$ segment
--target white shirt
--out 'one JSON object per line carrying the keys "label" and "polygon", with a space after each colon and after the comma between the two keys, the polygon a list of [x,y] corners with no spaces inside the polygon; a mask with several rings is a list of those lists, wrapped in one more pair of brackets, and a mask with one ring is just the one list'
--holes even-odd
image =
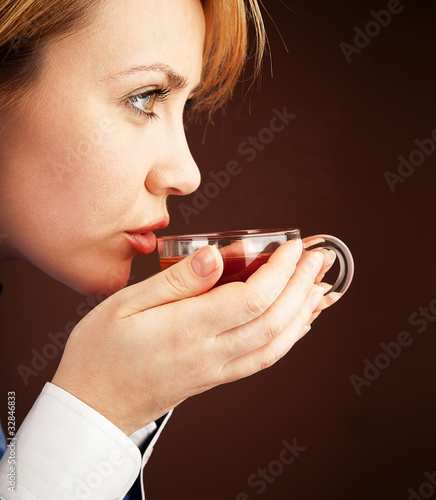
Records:
{"label": "white shirt", "polygon": [[[17,433],[14,440],[8,440],[8,447],[0,463],[0,499],[5,500],[122,500],[128,492],[150,457],[155,443],[172,413],[170,410],[158,430],[155,421],[139,430],[129,437],[107,419],[78,399],[62,389],[50,383],[46,383],[41,393]],[[12,478],[11,469],[14,465],[10,459],[15,459],[15,491],[10,491]],[[142,457],[139,447],[150,441]],[[143,485],[141,476],[142,498],[145,498]]]}

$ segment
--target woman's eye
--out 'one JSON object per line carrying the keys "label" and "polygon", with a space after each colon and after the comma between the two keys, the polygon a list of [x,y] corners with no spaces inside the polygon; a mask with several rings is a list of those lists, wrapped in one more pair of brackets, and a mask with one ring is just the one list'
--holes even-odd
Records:
{"label": "woman's eye", "polygon": [[146,114],[150,114],[150,111],[156,99],[156,94],[155,93],[151,94],[143,94],[136,96],[130,97],[129,100],[131,102],[133,109]]}
{"label": "woman's eye", "polygon": [[163,103],[167,98],[170,92],[170,88],[154,88],[150,90],[137,95],[128,97],[125,102],[132,110],[136,114],[149,118],[153,118],[157,117],[156,113],[153,110],[154,105],[158,102]]}

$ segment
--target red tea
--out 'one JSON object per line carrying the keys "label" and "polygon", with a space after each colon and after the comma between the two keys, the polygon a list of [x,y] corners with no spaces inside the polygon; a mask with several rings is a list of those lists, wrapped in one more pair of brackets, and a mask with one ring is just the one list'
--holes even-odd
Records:
{"label": "red tea", "polygon": [[[242,257],[223,257],[224,265],[223,274],[215,286],[218,286],[227,283],[237,281],[241,281],[245,282],[260,266],[266,263],[271,255],[271,253],[264,253],[252,258]],[[160,260],[160,266],[162,271],[182,260],[179,256],[175,258],[163,259]]]}

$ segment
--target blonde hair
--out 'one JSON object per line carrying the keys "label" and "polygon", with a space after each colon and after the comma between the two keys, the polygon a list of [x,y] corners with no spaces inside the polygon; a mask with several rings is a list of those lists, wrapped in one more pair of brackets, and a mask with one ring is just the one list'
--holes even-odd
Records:
{"label": "blonde hair", "polygon": [[[43,50],[45,45],[55,37],[66,36],[86,26],[92,20],[92,15],[102,0],[2,0],[0,7],[0,111],[19,103],[25,98],[30,86],[36,79],[43,63]],[[256,42],[254,69],[254,77],[258,74],[265,46],[265,32],[262,17],[257,0],[202,0],[206,23],[206,36],[203,61],[203,85],[197,97],[195,111],[206,111],[209,117],[230,98],[246,62],[248,46],[248,28],[247,17],[251,17],[255,28]]]}

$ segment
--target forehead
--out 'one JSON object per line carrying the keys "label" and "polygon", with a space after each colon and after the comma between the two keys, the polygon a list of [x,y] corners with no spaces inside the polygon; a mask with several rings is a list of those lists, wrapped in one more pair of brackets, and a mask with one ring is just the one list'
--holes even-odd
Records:
{"label": "forehead", "polygon": [[73,68],[86,79],[85,74],[96,80],[102,80],[125,71],[134,66],[150,66],[162,63],[169,66],[189,80],[196,83],[200,80],[205,27],[203,11],[200,0],[103,0],[87,28],[61,41],[57,47],[55,58],[59,64],[67,60],[69,68]]}

